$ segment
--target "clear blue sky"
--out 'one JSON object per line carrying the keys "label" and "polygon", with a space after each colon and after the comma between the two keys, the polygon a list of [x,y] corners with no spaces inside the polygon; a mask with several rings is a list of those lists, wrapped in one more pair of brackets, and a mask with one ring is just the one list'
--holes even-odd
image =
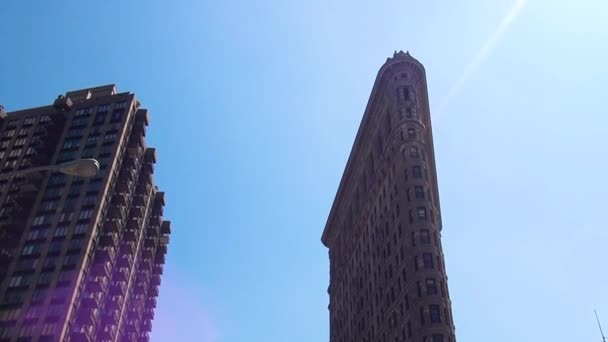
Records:
{"label": "clear blue sky", "polygon": [[608,330],[607,256],[608,124],[606,86],[608,79],[608,2],[604,0],[386,1],[307,0],[209,1],[181,0],[38,1],[4,0],[0,4],[0,101],[10,110],[47,104],[64,91],[115,82],[121,91],[134,91],[152,116],[148,142],[159,150],[155,178],[168,196],[166,216],[175,223],[152,334],[153,341],[254,342],[328,342],[328,258],[320,237],[377,71],[393,50],[408,50],[427,67],[444,224],[444,245],[458,341],[551,341],[556,342],[601,341],[592,310],[597,307]]}

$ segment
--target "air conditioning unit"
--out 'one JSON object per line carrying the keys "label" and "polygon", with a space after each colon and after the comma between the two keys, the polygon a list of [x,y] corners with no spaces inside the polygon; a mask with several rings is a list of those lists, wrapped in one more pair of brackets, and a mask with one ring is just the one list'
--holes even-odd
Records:
{"label": "air conditioning unit", "polygon": [[59,95],[57,99],[54,102],[53,106],[56,110],[64,112],[67,112],[71,110],[73,104],[72,100],[68,97],[61,95]]}

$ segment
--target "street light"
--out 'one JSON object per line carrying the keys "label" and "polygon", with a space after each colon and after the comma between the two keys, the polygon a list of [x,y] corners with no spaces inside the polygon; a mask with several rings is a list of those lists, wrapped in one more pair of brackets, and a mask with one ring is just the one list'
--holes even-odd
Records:
{"label": "street light", "polygon": [[90,158],[80,159],[63,163],[55,166],[55,170],[68,175],[88,178],[97,175],[100,169],[100,164],[96,159]]}
{"label": "street light", "polygon": [[90,158],[83,159],[79,159],[67,162],[57,165],[49,165],[20,170],[7,175],[10,177],[22,176],[26,174],[43,171],[53,171],[60,172],[67,175],[73,176],[84,177],[88,178],[97,175],[100,169],[99,163],[96,159]]}

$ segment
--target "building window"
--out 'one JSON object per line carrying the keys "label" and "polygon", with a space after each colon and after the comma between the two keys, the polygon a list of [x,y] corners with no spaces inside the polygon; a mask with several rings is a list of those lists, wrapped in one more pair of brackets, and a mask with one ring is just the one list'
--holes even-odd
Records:
{"label": "building window", "polygon": [[43,301],[46,298],[47,294],[47,290],[45,289],[35,289],[32,295],[31,300],[32,303],[39,303]]}
{"label": "building window", "polygon": [[430,314],[430,319],[431,323],[441,323],[441,318],[439,305],[431,305],[429,306]]}
{"label": "building window", "polygon": [[102,125],[105,121],[105,117],[106,117],[105,113],[97,113],[95,116],[93,125]]}
{"label": "building window", "polygon": [[444,342],[443,335],[439,334],[436,334],[432,335],[432,342]]}
{"label": "building window", "polygon": [[412,176],[415,178],[422,178],[421,166],[414,166],[412,169]]}
{"label": "building window", "polygon": [[68,230],[68,226],[66,225],[62,225],[57,227],[54,233],[54,237],[65,237],[67,234]]}
{"label": "building window", "polygon": [[83,239],[74,239],[70,241],[68,245],[68,250],[72,251],[76,250],[80,250],[81,247],[83,243]]}
{"label": "building window", "polygon": [[37,282],[39,286],[46,286],[50,285],[50,284],[53,274],[52,272],[43,272],[42,274],[41,272],[38,278],[38,282]]}
{"label": "building window", "polygon": [[123,102],[116,103],[115,105],[115,109],[122,109],[127,107],[128,103],[127,101],[123,101]]}
{"label": "building window", "polygon": [[423,256],[423,264],[424,268],[431,269],[434,267],[433,262],[433,255],[430,253],[424,253]]}
{"label": "building window", "polygon": [[89,136],[86,142],[87,147],[88,146],[91,146],[96,145],[96,144],[98,140],[98,136]]}
{"label": "building window", "polygon": [[44,259],[43,268],[44,269],[49,269],[53,270],[55,267],[57,258],[54,256],[48,256]]}
{"label": "building window", "polygon": [[102,144],[106,145],[114,143],[114,142],[116,138],[116,134],[114,133],[110,133],[104,136],[104,143]]}
{"label": "building window", "polygon": [[57,279],[57,286],[66,286],[70,284],[74,279],[75,275],[74,271],[64,271],[60,273],[59,272],[59,277]]}
{"label": "building window", "polygon": [[77,224],[74,230],[74,234],[85,234],[87,230],[88,224],[86,223],[79,223],[81,224]]}
{"label": "building window", "polygon": [[407,87],[401,87],[399,88],[398,89],[398,96],[401,101],[409,101],[411,96],[410,91],[411,90]]}
{"label": "building window", "polygon": [[69,223],[72,219],[74,215],[74,213],[72,212],[62,212],[60,215],[59,222],[64,223]]}
{"label": "building window", "polygon": [[31,241],[35,240],[42,239],[46,238],[48,231],[48,229],[44,228],[42,229],[36,228],[29,231],[26,238],[26,241]]}
{"label": "building window", "polygon": [[9,288],[15,287],[19,287],[21,284],[23,280],[23,277],[21,276],[13,276],[10,280],[9,284]]}
{"label": "building window", "polygon": [[97,112],[99,113],[103,112],[107,112],[110,108],[110,105],[108,104],[103,104],[105,105],[100,105],[98,108]]}
{"label": "building window", "polygon": [[417,219],[423,221],[425,221],[427,218],[427,212],[425,207],[418,207],[417,210]]}
{"label": "building window", "polygon": [[23,125],[25,126],[29,126],[33,125],[36,121],[36,117],[29,117],[25,119]]}
{"label": "building window", "polygon": [[39,248],[37,248],[37,245],[29,244],[31,245],[25,245],[22,250],[21,255],[25,256],[34,254]]}
{"label": "building window", "polygon": [[424,187],[422,186],[415,186],[414,191],[415,189],[415,198],[418,199],[423,199],[425,198]]}
{"label": "building window", "polygon": [[427,295],[436,295],[437,293],[437,288],[435,279],[431,278],[427,278],[425,284],[426,282],[426,291]]}
{"label": "building window", "polygon": [[413,109],[410,107],[409,107],[405,109],[406,113],[405,114],[406,118],[413,118],[415,116],[414,113]]}
{"label": "building window", "polygon": [[23,149],[14,149],[10,151],[9,156],[10,157],[17,157],[21,154],[22,150]]}
{"label": "building window", "polygon": [[425,229],[421,229],[423,230],[420,230],[420,239],[421,243],[426,244],[430,244],[430,234],[429,230]]}
{"label": "building window", "polygon": [[119,122],[122,120],[123,112],[125,112],[121,109],[115,109],[112,114],[111,116],[110,123]]}
{"label": "building window", "polygon": [[87,117],[83,117],[81,118],[77,118],[73,119],[71,124],[71,128],[83,128],[87,126],[89,118]]}
{"label": "building window", "polygon": [[80,212],[79,219],[80,220],[82,220],[91,218],[93,211],[91,210],[83,210]]}
{"label": "building window", "polygon": [[407,137],[411,139],[412,139],[416,137],[416,129],[411,127],[407,129]]}
{"label": "building window", "polygon": [[418,158],[419,156],[418,148],[416,146],[412,146],[411,148],[410,146],[410,157],[414,158]]}
{"label": "building window", "polygon": [[57,254],[61,252],[63,241],[52,241],[49,248],[48,253],[50,253]]}
{"label": "building window", "polygon": [[71,268],[72,268],[77,264],[79,257],[78,255],[73,254],[69,254],[65,256],[65,257],[63,265],[64,269]]}

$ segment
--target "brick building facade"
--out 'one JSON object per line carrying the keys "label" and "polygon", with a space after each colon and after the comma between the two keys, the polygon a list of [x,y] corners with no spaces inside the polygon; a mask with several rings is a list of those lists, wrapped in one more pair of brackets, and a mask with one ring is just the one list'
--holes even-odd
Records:
{"label": "brick building facade", "polygon": [[[171,227],[170,222],[162,219],[165,196],[154,184],[153,175],[156,154],[153,148],[146,147],[145,137],[149,116],[131,92],[118,93],[113,85],[70,91],[57,99],[52,105],[0,114],[0,342],[52,341],[148,341]],[[100,164],[100,174],[88,179],[68,176],[57,172],[38,172],[20,175],[30,168],[46,165],[55,165],[80,158],[96,158]]]}
{"label": "brick building facade", "polygon": [[442,226],[425,70],[421,63],[403,51],[388,59],[379,72],[360,126],[322,237],[323,243],[329,248],[330,266],[329,305],[331,342],[456,342],[440,235]]}

